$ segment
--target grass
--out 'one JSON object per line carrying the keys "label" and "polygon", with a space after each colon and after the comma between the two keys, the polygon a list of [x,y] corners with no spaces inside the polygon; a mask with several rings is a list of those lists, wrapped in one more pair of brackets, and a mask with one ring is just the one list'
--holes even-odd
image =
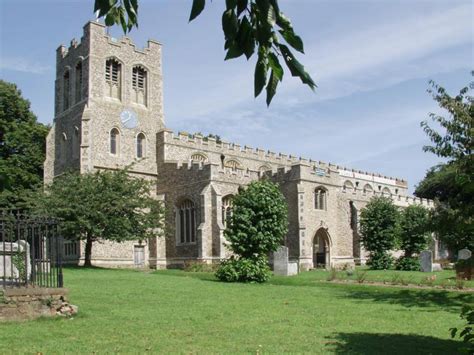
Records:
{"label": "grass", "polygon": [[3,351],[14,353],[137,353],[152,352],[175,353],[321,353],[386,354],[455,353],[462,343],[449,339],[449,327],[462,325],[459,316],[461,304],[474,301],[472,294],[439,290],[403,289],[351,284],[337,284],[318,281],[320,271],[303,273],[295,277],[274,277],[267,285],[218,283],[210,273],[188,273],[181,271],[160,271],[148,273],[131,270],[85,269],[73,268],[65,270],[65,282],[70,291],[70,302],[79,306],[79,315],[72,319],[43,319],[20,323],[0,323],[0,341]]}
{"label": "grass", "polygon": [[[370,270],[365,267],[359,267],[350,275],[345,271],[339,271],[335,272],[334,270],[328,271],[323,269],[319,269],[304,273],[299,276],[300,279],[319,280],[321,281],[330,279],[347,280],[358,282],[358,277],[364,274],[364,282],[376,282],[390,284],[432,286],[442,286],[448,288],[456,288],[460,285],[456,279],[454,270],[445,270],[437,272],[428,273],[413,271],[383,270]],[[474,288],[474,280],[463,280],[462,283],[465,288]]]}

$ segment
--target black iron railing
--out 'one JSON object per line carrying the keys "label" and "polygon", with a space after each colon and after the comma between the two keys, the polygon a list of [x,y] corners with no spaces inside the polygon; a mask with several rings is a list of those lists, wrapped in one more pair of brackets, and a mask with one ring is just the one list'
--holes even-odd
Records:
{"label": "black iron railing", "polygon": [[16,211],[0,211],[0,287],[27,287],[31,286],[38,287],[63,287],[62,262],[63,240],[61,236],[57,220],[49,218],[35,217]]}

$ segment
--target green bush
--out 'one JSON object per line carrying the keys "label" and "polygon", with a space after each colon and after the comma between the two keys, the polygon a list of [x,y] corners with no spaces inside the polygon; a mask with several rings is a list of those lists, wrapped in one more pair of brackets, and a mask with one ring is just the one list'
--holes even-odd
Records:
{"label": "green bush", "polygon": [[420,263],[418,258],[414,257],[402,256],[395,263],[395,267],[397,270],[412,271],[420,271]]}
{"label": "green bush", "polygon": [[387,253],[373,253],[375,254],[371,254],[369,260],[368,259],[367,264],[371,269],[376,270],[385,270],[390,269],[393,265],[393,257]]}
{"label": "green bush", "polygon": [[392,258],[387,253],[388,251],[394,249],[399,238],[400,228],[400,214],[398,209],[389,198],[383,197],[373,197],[364,209],[361,210],[360,224],[361,238],[362,243],[369,254],[369,259],[367,263],[371,269],[387,269],[391,267],[393,262]]}
{"label": "green bush", "polygon": [[253,282],[260,283],[268,281],[271,275],[270,269],[268,265],[268,259],[264,256],[257,257],[251,258],[236,257],[232,257],[229,259],[222,262],[216,273],[216,277],[220,280],[226,282]]}
{"label": "green bush", "polygon": [[267,257],[268,253],[276,250],[282,243],[288,227],[287,206],[285,199],[276,184],[266,180],[253,181],[246,189],[241,189],[233,200],[233,213],[229,219],[224,235],[229,242],[229,247],[235,256],[222,263],[216,273],[216,277],[220,280],[228,282],[266,282],[270,276]]}
{"label": "green bush", "polygon": [[428,244],[429,233],[428,210],[424,207],[420,205],[411,205],[404,209],[401,214],[400,225],[400,248],[405,251],[405,256],[410,258],[413,254],[420,253]]}

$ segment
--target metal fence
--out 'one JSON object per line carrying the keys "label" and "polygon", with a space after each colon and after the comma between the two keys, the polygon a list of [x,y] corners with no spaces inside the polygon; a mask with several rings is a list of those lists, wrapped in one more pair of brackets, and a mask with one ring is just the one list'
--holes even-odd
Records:
{"label": "metal fence", "polygon": [[0,211],[0,287],[49,287],[54,288],[63,286],[62,262],[63,238],[61,237],[57,221],[51,218],[33,217],[17,211]]}

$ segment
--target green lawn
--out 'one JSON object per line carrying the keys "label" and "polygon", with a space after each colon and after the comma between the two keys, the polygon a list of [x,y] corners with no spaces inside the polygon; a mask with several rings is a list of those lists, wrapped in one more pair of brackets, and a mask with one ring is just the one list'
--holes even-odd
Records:
{"label": "green lawn", "polygon": [[[337,280],[341,281],[346,280],[357,282],[359,275],[364,275],[365,282],[376,282],[388,284],[405,285],[433,286],[437,286],[449,289],[455,289],[460,287],[465,288],[474,288],[474,280],[467,281],[467,280],[460,281],[456,279],[455,270],[446,270],[430,273],[405,271],[391,270],[370,270],[366,267],[357,267],[357,269],[351,273],[344,271],[340,271],[336,272]],[[303,282],[303,280],[317,280],[326,281],[332,272],[322,269],[318,269],[299,275],[297,283]]]}
{"label": "green lawn", "polygon": [[226,284],[215,281],[211,274],[176,271],[161,271],[149,273],[129,270],[85,269],[66,269],[65,275],[66,286],[70,288],[70,302],[80,306],[79,315],[72,319],[43,319],[28,322],[0,324],[0,352],[21,353],[101,353],[110,352],[131,353],[155,352],[178,353],[277,353],[283,352],[385,354],[395,353],[410,354],[431,353],[454,354],[461,343],[450,339],[449,328],[462,325],[459,316],[461,304],[474,301],[472,293],[449,292],[441,290],[424,290],[318,282],[320,271],[304,273],[292,278],[275,277],[267,284]]}

